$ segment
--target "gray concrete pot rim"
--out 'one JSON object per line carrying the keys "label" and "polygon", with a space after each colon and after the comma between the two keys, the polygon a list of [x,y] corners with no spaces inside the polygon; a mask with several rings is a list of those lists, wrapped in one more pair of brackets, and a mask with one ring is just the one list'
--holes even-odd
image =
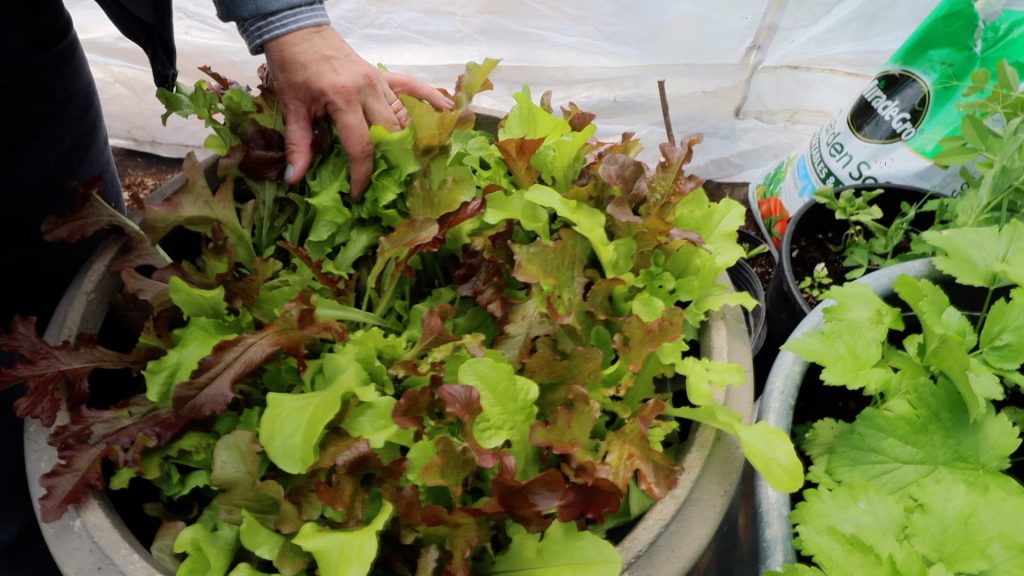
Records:
{"label": "gray concrete pot rim", "polygon": [[[684,446],[679,480],[675,489],[649,509],[617,547],[623,560],[623,575],[646,576],[682,576],[697,562],[716,532],[738,488],[745,460],[737,439],[708,426],[694,424]],[[58,566],[67,574],[95,574],[155,576],[167,575],[118,516],[105,492],[96,492],[85,502],[72,508],[58,521],[40,526]],[[45,339],[52,344],[73,338],[80,333],[97,333],[107,313],[111,299],[119,288],[119,279],[106,270],[120,248],[120,238],[104,244],[83,267],[63,298],[46,332]],[[739,364],[747,375],[744,385],[717,391],[715,400],[739,412],[746,423],[753,420],[753,375],[751,347],[744,316],[739,308],[731,306],[710,314],[699,340],[703,357]],[[50,431],[32,420],[25,425],[26,465],[31,495],[37,500],[43,493],[37,479],[56,463],[56,450],[45,442]],[[185,184],[185,174],[178,174],[151,196],[157,199],[169,196]],[[216,156],[202,161],[207,180],[216,181]],[[718,281],[733,287],[724,272]]]}
{"label": "gray concrete pot rim", "polygon": [[[791,500],[789,495],[775,490],[757,473],[754,488],[760,571],[779,570],[783,564],[796,562],[796,556],[792,541],[792,530],[789,518],[791,510]],[[767,378],[764,391],[758,401],[757,420],[767,422],[789,434],[793,424],[793,412],[809,363],[792,353],[782,349],[778,355]],[[930,257],[896,264],[866,275],[856,281],[870,286],[875,293],[883,298],[893,294],[893,282],[902,275],[918,278],[937,279],[944,275],[934,267]],[[820,303],[802,320],[789,337],[793,339],[819,329],[824,321],[823,310],[836,303],[830,299]]]}

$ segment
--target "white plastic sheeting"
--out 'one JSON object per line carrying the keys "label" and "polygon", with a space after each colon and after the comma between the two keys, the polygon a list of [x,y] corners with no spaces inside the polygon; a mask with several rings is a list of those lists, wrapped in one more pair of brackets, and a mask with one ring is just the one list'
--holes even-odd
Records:
{"label": "white plastic sheeting", "polygon": [[[514,92],[529,83],[535,97],[551,89],[555,106],[573,102],[598,115],[599,137],[615,139],[624,131],[636,132],[646,144],[645,160],[654,160],[665,136],[656,80],[665,79],[676,134],[702,133],[706,138],[695,154],[693,170],[705,178],[742,181],[753,178],[806,139],[816,127],[861,90],[862,86],[939,1],[933,0],[657,0],[618,2],[527,0],[336,0],[326,3],[335,27],[365,59],[451,89],[465,62],[491,57],[503,60],[492,78],[496,88],[477,97],[476,104],[507,110]],[[176,157],[200,146],[207,132],[199,122],[173,118],[163,128],[147,62],[141,50],[120,35],[92,0],[66,0],[96,77],[113,144]],[[189,84],[202,76],[196,67],[206,64],[240,82],[256,85],[255,72],[263,57],[249,56],[233,25],[218,21],[211,0],[176,0],[175,20],[180,80]]]}

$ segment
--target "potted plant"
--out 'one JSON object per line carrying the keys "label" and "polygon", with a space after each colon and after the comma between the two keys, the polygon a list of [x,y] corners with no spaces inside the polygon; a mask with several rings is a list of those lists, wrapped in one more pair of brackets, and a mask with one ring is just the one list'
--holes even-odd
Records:
{"label": "potted plant", "polygon": [[[376,149],[374,181],[362,199],[347,194],[347,161],[329,127],[320,131],[317,163],[302,185],[290,189],[278,180],[283,169],[282,129],[270,89],[254,95],[220,76],[162,95],[169,112],[202,118],[214,132],[207,144],[222,153],[214,186],[195,159],[187,159],[179,190],[146,206],[138,226],[121,220],[88,197],[77,215],[49,222],[48,236],[68,240],[111,226],[123,235],[98,253],[47,334],[53,345],[35,339],[26,320],[5,341],[26,358],[0,381],[27,378],[31,393],[21,412],[50,424],[63,419],[46,440],[58,453],[45,455],[40,427],[27,430],[32,460],[57,460],[43,478],[42,520],[63,519],[51,538],[87,531],[86,545],[115,573],[245,574],[500,574],[514,571],[577,570],[592,574],[677,572],[695,559],[723,516],[746,456],[783,490],[800,484],[803,473],[785,434],[743,416],[752,403],[749,342],[734,304],[751,303],[726,285],[724,272],[743,252],[734,241],[743,208],[706,200],[698,179],[683,172],[698,139],[662,147],[663,160],[652,170],[633,158],[640,145],[628,137],[608,145],[593,140],[593,117],[570,105],[561,119],[523,90],[493,136],[473,129],[472,100],[497,62],[471,63],[457,84],[451,113],[406,98],[413,126],[395,134],[372,128]],[[160,520],[149,550],[124,531],[106,498],[87,498],[90,487],[149,491],[147,512]],[[111,325],[115,317],[142,325],[122,351],[87,341],[57,344]],[[100,370],[119,370],[126,383],[101,393]],[[126,306],[105,311],[115,293],[97,288],[121,280]],[[679,547],[684,532],[697,546]]]}
{"label": "potted plant", "polygon": [[928,228],[934,221],[934,213],[927,210],[928,191],[916,188],[891,184],[850,185],[839,189],[825,188],[814,192],[815,201],[802,206],[790,220],[780,247],[777,268],[766,291],[769,339],[776,349],[784,342],[792,330],[822,298],[830,287],[859,277],[868,271],[922,256],[915,252],[912,240],[919,231]]}
{"label": "potted plant", "polygon": [[[941,202],[933,229],[920,233],[920,240],[934,258],[897,264],[864,276],[860,281],[836,288],[796,328],[773,366],[759,410],[759,418],[793,430],[811,464],[808,487],[791,513],[789,498],[761,484],[757,488],[762,569],[791,574],[885,573],[912,574],[956,573],[1009,574],[1019,572],[1024,544],[1017,529],[1004,523],[1024,513],[1024,471],[1020,467],[1024,398],[1018,313],[1021,303],[1022,198],[1024,170],[1019,131],[1022,98],[1015,72],[1005,63],[991,92],[963,122],[963,137],[947,142],[947,155],[959,155],[959,162],[977,158],[962,195]],[[982,120],[997,111],[1005,124],[986,125]],[[790,522],[794,522],[797,539],[793,541]],[[975,84],[988,83],[981,74]]]}
{"label": "potted plant", "polygon": [[[1020,460],[1024,401],[1019,389],[1024,377],[1014,314],[1021,307],[1020,274],[1006,274],[979,266],[972,253],[982,238],[1019,248],[1024,225],[1016,221],[1004,228],[965,229],[925,234],[939,247],[942,256],[894,265],[837,289],[802,322],[779,355],[762,397],[759,418],[783,427],[792,425],[810,465],[809,482],[791,513],[789,498],[762,484],[757,487],[762,570],[781,569],[783,574],[840,574],[874,563],[879,574],[923,574],[938,564],[951,573],[1013,574],[1020,567],[1024,545],[1015,523],[1024,510],[1024,470],[1012,463]],[[894,295],[909,314],[882,299]],[[1012,266],[1019,255],[994,259]],[[794,545],[807,566],[795,563]],[[793,542],[790,521],[794,522],[797,539]],[[821,369],[808,372],[811,361]],[[1002,287],[1005,297],[992,296]],[[977,289],[965,292],[964,282]]]}
{"label": "potted plant", "polygon": [[[1005,223],[1006,216],[1021,212],[1021,200],[1012,193],[1015,168],[1012,152],[1018,147],[1022,132],[1016,119],[1021,116],[1017,70],[1005,59],[995,67],[995,78],[985,69],[979,69],[973,76],[963,95],[979,97],[960,106],[967,112],[962,119],[958,135],[945,138],[938,143],[942,149],[933,161],[944,166],[963,166],[959,172],[965,183],[961,194],[951,197],[939,197],[915,187],[885,183],[858,184],[837,189],[825,188],[814,192],[815,201],[801,207],[789,222],[780,249],[778,269],[766,294],[770,330],[768,338],[772,348],[777,348],[828,288],[885,266],[931,255],[929,245],[915,240],[919,231]],[[1000,118],[1006,125],[991,122],[991,118]]]}

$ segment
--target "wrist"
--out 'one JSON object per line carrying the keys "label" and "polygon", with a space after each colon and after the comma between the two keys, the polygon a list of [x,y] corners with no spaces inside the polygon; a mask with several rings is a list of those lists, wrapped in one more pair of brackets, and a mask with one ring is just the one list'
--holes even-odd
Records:
{"label": "wrist", "polygon": [[329,27],[330,20],[322,3],[318,2],[288,9],[243,21],[237,24],[239,32],[253,55],[261,54],[269,44],[296,32],[319,27]]}

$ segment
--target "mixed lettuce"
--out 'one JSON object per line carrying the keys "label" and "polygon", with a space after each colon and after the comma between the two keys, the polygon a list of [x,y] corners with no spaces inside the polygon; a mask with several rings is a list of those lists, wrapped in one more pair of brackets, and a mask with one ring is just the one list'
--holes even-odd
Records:
{"label": "mixed lettuce", "polygon": [[[188,182],[178,194],[146,205],[139,226],[110,214],[94,195],[84,194],[78,213],[47,222],[50,238],[69,241],[104,228],[126,237],[115,270],[123,280],[125,298],[145,320],[135,351],[125,354],[85,341],[50,347],[35,337],[33,321],[18,319],[12,335],[0,337],[23,361],[0,373],[0,384],[26,380],[30,391],[17,410],[50,425],[65,407],[68,418],[51,435],[61,460],[44,478],[43,518],[53,521],[94,487],[119,489],[143,481],[159,487],[161,503],[147,508],[164,521],[152,546],[154,556],[181,576],[429,574],[618,574],[621,561],[604,533],[635,519],[678,483],[681,417],[736,434],[753,464],[780,490],[800,487],[804,474],[791,444],[780,431],[750,423],[715,401],[717,390],[745,382],[740,368],[698,358],[695,339],[710,310],[755,302],[718,282],[744,252],[735,242],[744,207],[730,200],[710,203],[698,178],[684,172],[699,137],[661,146],[662,161],[652,168],[635,159],[640,144],[628,135],[611,144],[594,140],[593,116],[571,105],[559,116],[524,89],[494,135],[476,131],[470,103],[497,62],[470,63],[454,91],[455,110],[441,111],[403,96],[413,123],[401,132],[372,129],[376,152],[372,183],[360,199],[348,193],[348,162],[330,125],[318,125],[315,162],[303,184],[284,186],[283,128],[272,89],[262,85],[256,94],[219,76],[160,94],[169,115],[196,116],[213,130],[206,145],[220,154],[218,187],[212,190],[194,157],[184,163]],[[89,375],[100,368],[138,372],[142,386],[118,403],[101,409],[89,403]],[[180,228],[191,231],[201,247],[196,258],[172,262],[156,244]]]}

